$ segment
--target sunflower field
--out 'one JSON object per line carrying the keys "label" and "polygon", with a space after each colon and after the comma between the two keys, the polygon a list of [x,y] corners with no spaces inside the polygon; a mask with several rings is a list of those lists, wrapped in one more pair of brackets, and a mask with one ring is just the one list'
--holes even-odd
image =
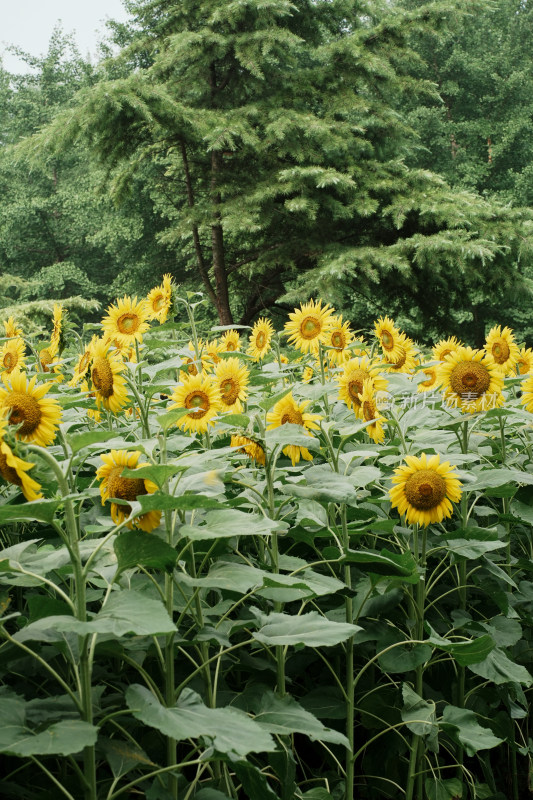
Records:
{"label": "sunflower field", "polygon": [[532,685],[533,545],[533,351],[519,347],[510,328],[493,327],[481,351],[452,338],[421,349],[387,317],[379,318],[371,331],[358,331],[320,299],[296,307],[280,332],[264,317],[251,328],[231,326],[199,331],[195,319],[201,295],[181,292],[168,275],[145,299],[125,296],[109,306],[102,322],[78,330],[58,304],[48,342],[39,346],[9,317],[0,349],[0,474],[0,585],[0,794],[6,798],[109,800],[141,797],[150,800],[448,800],[525,798],[533,790],[529,698]]}

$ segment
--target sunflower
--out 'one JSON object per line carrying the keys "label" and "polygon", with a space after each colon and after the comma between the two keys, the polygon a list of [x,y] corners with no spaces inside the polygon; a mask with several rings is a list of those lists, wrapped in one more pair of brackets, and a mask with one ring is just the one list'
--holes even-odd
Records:
{"label": "sunflower", "polygon": [[503,386],[503,375],[492,357],[481,350],[475,350],[470,347],[460,347],[455,351],[450,353],[439,367],[437,377],[448,403],[460,408],[464,413],[475,412],[490,408],[501,406],[503,402],[503,397],[501,393]]}
{"label": "sunflower", "polygon": [[325,344],[328,348],[327,357],[332,365],[340,365],[349,360],[352,356],[349,346],[354,338],[353,334],[349,327],[349,321],[342,323],[342,315],[330,317],[330,326],[327,331]]}
{"label": "sunflower", "polygon": [[433,347],[432,352],[433,360],[438,361],[445,361],[446,356],[463,346],[461,342],[454,336],[444,339],[442,339]]}
{"label": "sunflower", "polygon": [[[88,398],[95,399],[96,397],[96,393],[89,390],[88,380],[82,380],[82,383],[80,389],[83,394]],[[101,414],[99,410],[91,408],[87,408],[86,411],[88,417],[98,424],[101,420]]]}
{"label": "sunflower", "polygon": [[[277,402],[267,414],[267,430],[271,430],[284,424],[289,423],[296,424],[302,426],[307,434],[311,436],[309,431],[319,429],[317,422],[322,418],[320,415],[308,413],[305,410],[311,401],[307,400],[299,404],[295,401],[291,392]],[[308,449],[304,447],[293,445],[288,445],[282,451],[284,455],[289,456],[294,467],[302,458],[308,461],[312,460],[312,456]]]}
{"label": "sunflower", "polygon": [[529,373],[533,371],[533,350],[530,348],[522,348],[519,352],[518,358],[515,367],[516,371],[518,375],[523,375]]}
{"label": "sunflower", "polygon": [[331,320],[334,310],[328,303],[323,307],[320,301],[311,300],[289,314],[290,321],[285,324],[284,328],[290,343],[302,352],[317,354],[320,343],[326,345],[328,335],[331,328]]}
{"label": "sunflower", "polygon": [[360,356],[362,357],[352,359],[346,363],[342,374],[336,377],[339,387],[339,396],[349,407],[353,409],[357,416],[361,416],[361,403],[360,396],[363,390],[363,385],[365,380],[371,380],[375,391],[378,392],[386,392],[388,385],[388,381],[379,374],[379,367],[371,362],[367,356]]}
{"label": "sunflower", "polygon": [[[147,479],[122,477],[123,468],[133,469],[150,465],[146,462],[138,463],[141,455],[141,451],[122,451],[113,450],[100,456],[104,464],[98,468],[96,475],[101,482],[100,489],[102,506],[111,498],[134,502],[139,496],[154,493],[158,488],[156,484]],[[161,519],[161,511],[153,510],[139,516],[126,524],[128,528],[137,528],[150,532],[159,526]],[[119,504],[111,502],[111,516],[116,525],[120,525],[131,514],[131,506]]]}
{"label": "sunflower", "polygon": [[223,411],[233,411],[239,414],[243,409],[242,403],[246,401],[247,395],[247,387],[249,379],[249,372],[236,357],[231,357],[220,362],[216,367],[213,374],[214,381],[219,390]]}
{"label": "sunflower", "polygon": [[163,283],[150,291],[146,298],[147,314],[147,319],[152,320],[157,319],[161,325],[166,321],[169,314],[172,308],[173,301],[172,294],[172,276],[168,273],[163,276]]}
{"label": "sunflower", "polygon": [[437,370],[438,370],[437,365],[430,364],[422,365],[422,369],[417,375],[421,373],[426,376],[426,379],[418,383],[417,388],[417,392],[421,393],[437,389],[439,385],[437,378],[438,377]]}
{"label": "sunflower", "polygon": [[239,351],[241,346],[240,337],[239,333],[235,330],[228,330],[222,335],[220,340],[223,348],[221,352],[232,352]]}
{"label": "sunflower", "polygon": [[75,367],[72,379],[68,382],[68,386],[74,386],[87,375],[92,357],[93,353],[93,347],[98,338],[94,335],[91,341],[85,349],[83,353],[79,356],[78,361]]}
{"label": "sunflower", "polygon": [[3,322],[5,330],[5,336],[8,338],[13,338],[20,337],[23,333],[22,329],[17,326],[17,324],[11,315],[6,322],[5,319]]}
{"label": "sunflower", "polygon": [[371,423],[365,429],[369,436],[377,443],[382,443],[384,439],[384,431],[382,423],[384,418],[379,411],[377,405],[377,399],[372,379],[366,379],[363,383],[363,389],[359,397],[360,401],[360,417],[365,421]]}
{"label": "sunflower", "polygon": [[28,383],[25,372],[14,371],[9,377],[4,374],[2,379],[6,388],[0,388],[0,408],[5,410],[9,424],[19,426],[15,433],[16,438],[27,443],[33,443],[44,447],[52,443],[55,437],[56,430],[61,420],[61,409],[57,401],[45,396],[53,382],[46,383],[36,386],[37,377],[35,374]]}
{"label": "sunflower", "polygon": [[254,361],[262,360],[266,354],[271,350],[271,340],[274,330],[271,322],[265,318],[260,318],[254,325],[249,340],[249,345],[247,351]]}
{"label": "sunflower", "polygon": [[374,324],[375,330],[375,334],[379,340],[382,351],[389,363],[394,363],[400,360],[402,356],[402,351],[400,347],[402,334],[390,318],[387,316],[383,318],[381,316]]}
{"label": "sunflower", "polygon": [[407,455],[405,458],[406,464],[395,469],[392,480],[395,485],[389,492],[392,506],[398,509],[399,513],[406,516],[407,522],[425,527],[432,523],[438,523],[451,516],[453,509],[452,503],[459,503],[461,496],[461,484],[456,471],[448,462],[440,463],[439,455],[428,456],[423,452],[420,457]]}
{"label": "sunflower", "polygon": [[126,381],[120,373],[126,368],[118,351],[110,350],[110,343],[103,339],[97,339],[92,346],[91,379],[97,406],[103,405],[105,409],[115,414],[128,404],[129,400],[126,388]]}
{"label": "sunflower", "polygon": [[312,379],[314,375],[314,369],[310,366],[306,366],[303,371],[302,377],[302,381],[305,383],[309,383]]}
{"label": "sunflower", "polygon": [[238,447],[240,452],[244,453],[259,464],[263,466],[265,465],[265,452],[262,446],[251,438],[240,435],[232,435],[230,443],[231,447]]}
{"label": "sunflower", "polygon": [[62,306],[58,304],[54,304],[53,315],[53,329],[50,341],[50,351],[53,352],[53,355],[60,354],[64,348],[63,325],[64,319]]}
{"label": "sunflower", "polygon": [[514,336],[510,328],[504,327],[502,331],[501,326],[494,326],[489,332],[486,338],[485,351],[491,355],[505,376],[514,370],[519,357],[519,349],[515,342]]}
{"label": "sunflower", "polygon": [[115,340],[122,346],[129,346],[142,342],[143,334],[149,328],[148,317],[148,310],[145,299],[137,302],[137,297],[124,296],[122,300],[117,300],[117,305],[110,305],[107,310],[108,314],[102,321],[102,326],[109,339]]}
{"label": "sunflower", "polygon": [[23,370],[25,367],[25,346],[22,338],[10,338],[4,343],[0,349],[0,368],[9,374],[14,370]]}
{"label": "sunflower", "polygon": [[171,397],[174,402],[169,408],[183,408],[192,409],[189,413],[178,420],[177,425],[182,429],[205,434],[209,425],[213,425],[217,415],[223,408],[218,387],[213,377],[203,372],[201,374],[184,377],[181,382],[175,389]]}
{"label": "sunflower", "polygon": [[391,361],[388,356],[385,356],[386,366],[385,371],[390,373],[399,372],[407,374],[411,374],[414,370],[416,366],[416,352],[412,340],[404,334],[400,334],[397,340],[397,347],[400,351],[400,355],[395,361]]}
{"label": "sunflower", "polygon": [[0,475],[6,482],[18,486],[22,491],[26,500],[31,501],[42,498],[41,487],[28,473],[35,465],[25,461],[14,453],[14,445],[5,440],[9,438],[9,428],[7,420],[3,417],[0,417]]}
{"label": "sunflower", "polygon": [[207,363],[208,368],[212,367],[213,364],[219,364],[221,360],[220,355],[223,351],[223,344],[219,340],[215,338],[214,340],[206,342],[202,355],[204,356]]}

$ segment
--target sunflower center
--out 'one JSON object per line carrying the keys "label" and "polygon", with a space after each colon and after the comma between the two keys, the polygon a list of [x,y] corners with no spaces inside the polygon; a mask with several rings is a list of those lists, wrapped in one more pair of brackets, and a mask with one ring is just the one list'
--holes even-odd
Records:
{"label": "sunflower center", "polygon": [[442,351],[440,355],[440,360],[444,360],[448,354],[452,353],[452,349],[450,348],[442,350]]}
{"label": "sunflower center", "polygon": [[108,486],[109,496],[112,497],[129,501],[134,501],[140,495],[144,495],[148,493],[145,487],[143,479],[124,478],[120,476],[124,467],[118,466],[111,469],[108,479]]}
{"label": "sunflower center", "polygon": [[309,316],[305,317],[300,326],[300,333],[302,337],[307,340],[311,340],[317,337],[321,332],[321,326],[318,320],[314,317]]}
{"label": "sunflower center", "polygon": [[94,386],[97,390],[104,398],[108,398],[113,395],[114,388],[113,385],[113,375],[110,364],[107,359],[100,357],[96,357],[94,360],[91,375],[92,381]]}
{"label": "sunflower center", "polygon": [[159,294],[153,299],[152,304],[152,306],[153,310],[157,312],[161,310],[163,307],[165,303],[165,298],[163,294]]}
{"label": "sunflower center", "polygon": [[282,415],[281,420],[281,425],[288,423],[303,425],[303,418],[302,414],[299,409],[295,408],[290,408]]}
{"label": "sunflower center", "polygon": [[423,370],[424,374],[428,376],[427,380],[421,382],[420,386],[428,387],[432,386],[436,381],[436,371],[434,370]]}
{"label": "sunflower center", "polygon": [[210,407],[210,401],[208,396],[203,390],[195,390],[188,394],[184,404],[186,408],[193,410],[194,413],[187,415],[196,418],[202,418],[209,409]]}
{"label": "sunflower center", "polygon": [[358,403],[360,402],[358,396],[363,392],[363,382],[371,377],[367,371],[362,369],[357,369],[351,374],[347,389],[350,397],[354,402]]}
{"label": "sunflower center", "polygon": [[193,359],[187,357],[186,361],[188,374],[193,375],[193,376],[198,374],[198,370],[195,363]]}
{"label": "sunflower center", "polygon": [[490,385],[491,377],[486,367],[478,362],[473,361],[469,362],[462,362],[456,365],[453,369],[450,376],[450,384],[454,392],[459,395],[467,394],[473,399],[478,398],[486,392]]}
{"label": "sunflower center", "polygon": [[40,365],[43,372],[47,372],[51,371],[48,368],[49,364],[52,363],[52,357],[48,349],[44,348],[46,349],[41,350],[39,354]]}
{"label": "sunflower center", "polygon": [[17,355],[11,352],[7,352],[4,356],[3,361],[3,365],[6,371],[11,372],[15,367],[18,361]]}
{"label": "sunflower center", "polygon": [[22,481],[17,472],[14,468],[10,467],[7,463],[7,459],[4,453],[0,452],[0,475],[8,482],[14,484],[18,486],[22,486]]}
{"label": "sunflower center", "polygon": [[529,363],[525,361],[518,361],[517,363],[517,367],[520,375],[525,374],[529,371]]}
{"label": "sunflower center", "polygon": [[8,396],[6,405],[11,408],[8,422],[13,425],[21,425],[18,434],[24,436],[30,435],[35,431],[42,419],[42,413],[38,401],[30,395],[20,392],[13,392]]}
{"label": "sunflower center", "polygon": [[240,388],[238,381],[231,377],[227,377],[221,382],[220,387],[222,401],[227,405],[233,405],[237,399],[239,394]]}
{"label": "sunflower center", "polygon": [[117,323],[117,327],[121,334],[127,335],[131,335],[135,333],[139,327],[140,323],[140,319],[138,315],[128,312],[123,314],[118,318]]}
{"label": "sunflower center", "polygon": [[256,337],[256,347],[257,349],[261,349],[265,347],[266,345],[266,335],[264,331],[259,331]]}
{"label": "sunflower center", "polygon": [[404,489],[406,498],[410,505],[419,510],[430,510],[437,507],[446,497],[446,483],[443,477],[433,470],[429,469],[423,469],[417,471],[410,475],[405,484]]}
{"label": "sunflower center", "polygon": [[344,334],[340,331],[335,331],[331,336],[331,345],[335,348],[340,350],[344,349],[346,344],[346,340]]}
{"label": "sunflower center", "polygon": [[81,358],[79,362],[78,369],[78,373],[83,373],[86,369],[91,357],[91,355],[89,352],[85,352]]}
{"label": "sunflower center", "polygon": [[365,421],[371,421],[376,419],[377,415],[376,407],[373,401],[365,400],[362,405],[362,411]]}
{"label": "sunflower center", "polygon": [[492,346],[492,354],[495,360],[498,364],[502,364],[506,362],[510,355],[510,349],[508,345],[504,340],[500,340]]}
{"label": "sunflower center", "polygon": [[406,361],[407,356],[407,352],[405,348],[401,346],[398,346],[402,354],[398,360],[391,365],[391,369],[395,369],[397,370],[401,369],[404,365]]}
{"label": "sunflower center", "polygon": [[384,349],[389,350],[394,349],[394,338],[392,334],[387,330],[383,330],[381,333],[381,342]]}

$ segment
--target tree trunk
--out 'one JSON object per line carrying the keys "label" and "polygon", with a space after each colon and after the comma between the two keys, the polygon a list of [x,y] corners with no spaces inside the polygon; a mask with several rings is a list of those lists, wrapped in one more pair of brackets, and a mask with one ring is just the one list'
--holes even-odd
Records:
{"label": "tree trunk", "polygon": [[[223,232],[219,213],[215,211],[213,223],[211,227],[212,252],[216,299],[216,304],[220,325],[226,325],[234,324],[229,302],[228,281],[225,260]],[[221,196],[217,190],[218,182],[218,174],[221,170],[222,156],[219,151],[213,151],[211,158],[211,182],[212,198],[215,206],[221,203]]]}

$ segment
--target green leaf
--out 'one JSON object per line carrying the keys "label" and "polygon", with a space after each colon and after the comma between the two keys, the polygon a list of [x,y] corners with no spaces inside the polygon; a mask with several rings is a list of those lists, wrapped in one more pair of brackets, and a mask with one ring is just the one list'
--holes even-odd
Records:
{"label": "green leaf", "polygon": [[184,689],[176,706],[169,708],[162,706],[148,689],[135,684],[127,688],[126,701],[134,717],[163,734],[179,741],[191,738],[202,738],[218,752],[227,754],[234,758],[241,758],[252,752],[261,752],[275,750],[275,743],[269,733],[242,711],[232,706],[228,707],[212,709],[204,705],[198,694],[189,689]]}
{"label": "green leaf", "polygon": [[468,559],[476,559],[488,552],[505,547],[505,541],[492,541],[494,540],[481,541],[473,539],[466,539],[458,538],[446,541],[446,549],[457,556]]}
{"label": "green leaf", "polygon": [[316,451],[320,449],[320,442],[313,436],[305,432],[304,426],[291,423],[286,423],[271,430],[267,430],[265,434],[266,447],[271,450],[278,446],[284,447],[291,445],[302,447]]}
{"label": "green leaf", "polygon": [[112,739],[107,739],[99,738],[99,748],[101,748],[110,766],[114,777],[117,778],[128,773],[128,772],[141,766],[155,766],[144,751],[139,747],[130,741],[116,738]]}
{"label": "green leaf", "polygon": [[12,737],[10,742],[6,742],[3,734],[0,743],[0,751],[22,757],[27,757],[33,755],[68,755],[81,752],[85,747],[95,745],[98,733],[98,728],[82,720],[63,720],[38,733],[34,733],[25,728],[16,732],[12,730]]}
{"label": "green leaf", "polygon": [[502,616],[498,616],[485,623],[481,623],[483,627],[487,630],[497,646],[505,647],[512,646],[517,643],[523,637],[523,630],[521,624],[515,619],[511,619]]}
{"label": "green leaf", "polygon": [[51,523],[54,518],[56,510],[62,505],[62,500],[36,500],[34,501],[21,503],[16,505],[8,504],[0,505],[0,525],[20,521],[38,521],[47,523]]}
{"label": "green leaf", "polygon": [[396,576],[410,579],[410,582],[418,582],[418,575],[415,562],[413,556],[409,553],[400,554],[394,553],[383,548],[379,553],[376,551],[359,550],[361,551],[348,550],[344,552],[344,560],[358,565],[361,570],[376,574],[390,576]]}
{"label": "green leaf", "polygon": [[297,616],[279,613],[273,613],[265,615],[255,609],[254,612],[260,621],[261,627],[254,635],[255,639],[268,645],[290,645],[301,644],[312,647],[331,646],[344,641],[361,629],[360,626],[344,623],[333,622],[322,616],[316,611]]}
{"label": "green leaf", "polygon": [[510,660],[501,649],[495,648],[490,653],[487,658],[478,663],[468,665],[471,671],[498,685],[504,684],[510,682],[515,682],[528,686],[532,685],[533,681],[532,677],[526,668]]}
{"label": "green leaf", "polygon": [[147,479],[152,481],[160,488],[164,485],[165,481],[180,472],[185,471],[186,467],[173,465],[148,465],[133,469],[123,469],[120,477],[138,479]]}
{"label": "green leaf", "polygon": [[248,761],[244,760],[232,762],[232,767],[242,785],[246,797],[255,800],[279,800],[277,795],[270,786],[264,774],[254,765]]}
{"label": "green leaf", "polygon": [[446,779],[440,778],[427,778],[425,781],[425,788],[428,800],[460,800],[463,796],[463,784],[458,778],[450,778]]}
{"label": "green leaf", "polygon": [[181,536],[195,540],[206,540],[220,538],[228,538],[243,535],[269,535],[284,525],[259,515],[243,512],[236,509],[222,509],[206,512],[205,524],[200,526],[190,525],[182,525],[179,531]]}
{"label": "green leaf", "polygon": [[134,516],[138,513],[145,513],[155,510],[188,510],[201,509],[220,509],[221,502],[202,494],[187,493],[177,497],[160,491],[151,494],[139,495],[135,504],[131,504],[132,512]]}
{"label": "green leaf", "polygon": [[157,421],[161,428],[166,432],[174,425],[176,425],[179,420],[187,414],[189,413],[189,409],[185,408],[180,409],[174,409],[164,414],[157,416]]}
{"label": "green leaf", "polygon": [[417,735],[425,738],[428,749],[434,752],[438,752],[438,728],[436,716],[436,707],[434,701],[426,701],[410,688],[405,682],[402,686],[403,706],[401,717],[408,729]]}
{"label": "green leaf", "polygon": [[290,387],[284,389],[259,403],[259,407],[265,411],[269,411],[274,405],[292,391],[292,386],[288,386]]}
{"label": "green leaf", "polygon": [[270,690],[266,689],[261,695],[260,701],[251,709],[255,715],[254,720],[271,733],[285,735],[297,732],[305,734],[313,741],[323,741],[350,747],[349,742],[345,735],[333,729],[325,727],[319,720],[306,710],[290,696],[278,697]]}
{"label": "green leaf", "polygon": [[148,534],[138,530],[126,530],[115,538],[113,545],[120,571],[139,565],[146,567],[172,570],[176,563],[177,557],[176,551],[165,542],[153,534]]}
{"label": "green leaf", "polygon": [[508,483],[517,484],[533,484],[533,475],[519,470],[503,468],[481,470],[477,475],[476,480],[472,483],[468,483],[463,487],[465,491],[479,490],[502,486]]}
{"label": "green leaf", "polygon": [[500,744],[503,740],[497,737],[487,728],[481,726],[477,720],[477,716],[472,710],[446,705],[440,723],[440,728],[465,749],[469,756],[474,756],[478,751],[492,748]]}
{"label": "green leaf", "polygon": [[114,438],[117,434],[116,430],[111,431],[99,430],[94,431],[89,431],[78,434],[68,434],[66,438],[69,445],[73,453],[75,454],[87,447],[94,444],[106,442],[110,439]]}
{"label": "green leaf", "polygon": [[490,635],[484,635],[470,641],[464,641],[458,642],[445,639],[439,636],[430,628],[431,634],[427,641],[439,649],[450,653],[460,666],[466,666],[477,663],[484,660],[494,648],[495,644]]}

